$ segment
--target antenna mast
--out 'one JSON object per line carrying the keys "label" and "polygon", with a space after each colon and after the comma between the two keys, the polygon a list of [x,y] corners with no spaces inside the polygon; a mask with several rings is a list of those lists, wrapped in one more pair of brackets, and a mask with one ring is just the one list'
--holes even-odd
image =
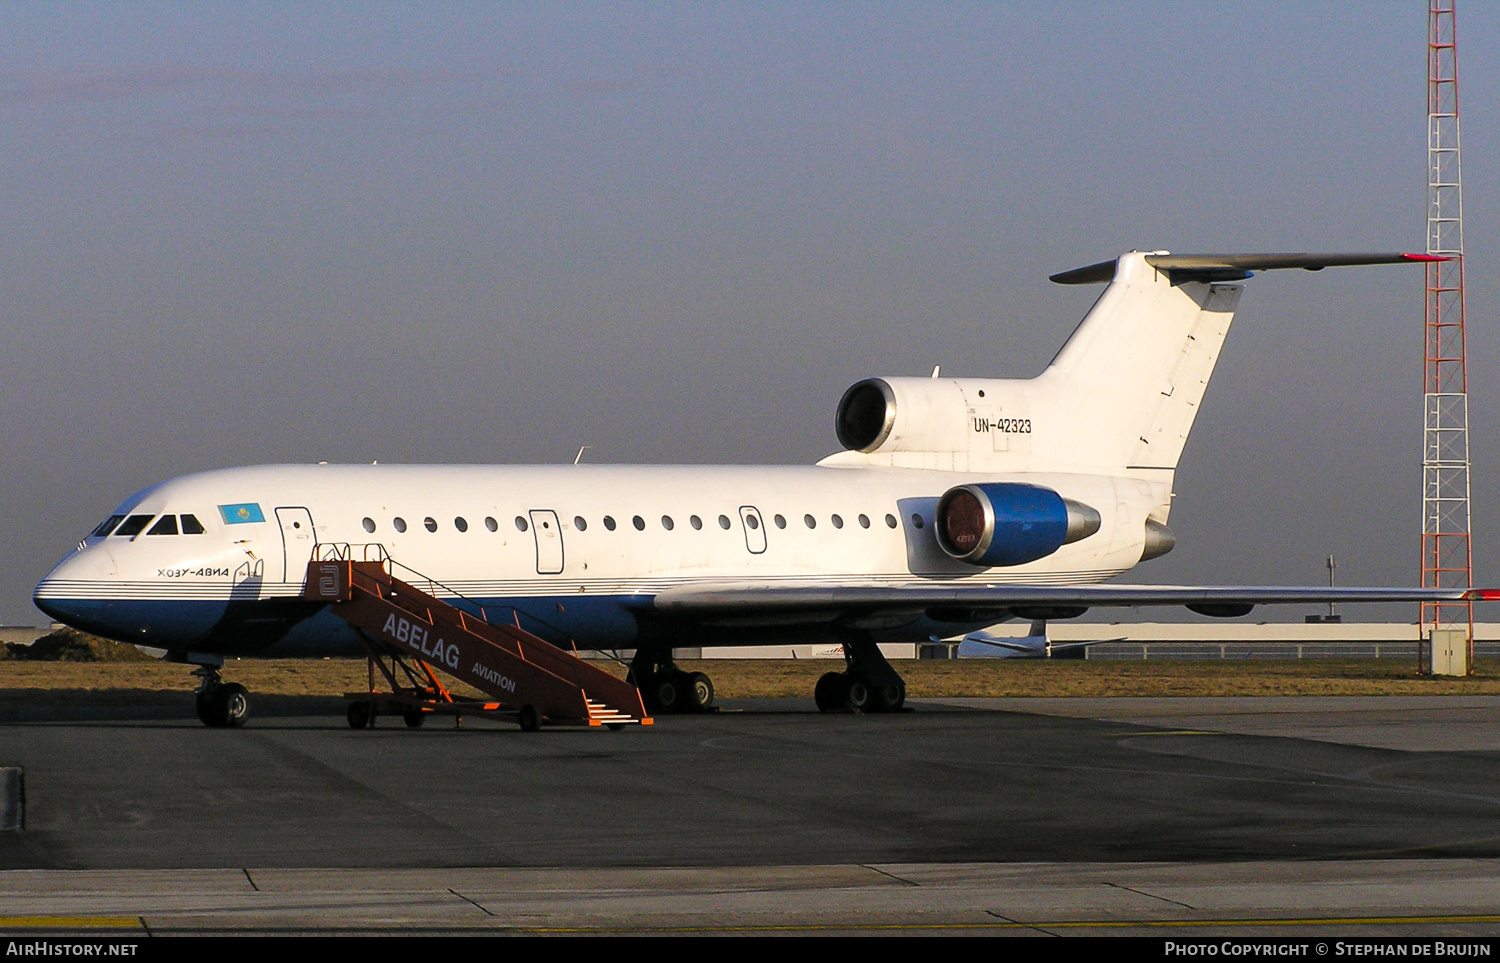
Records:
{"label": "antenna mast", "polygon": [[[1429,0],[1428,35],[1428,134],[1427,254],[1443,256],[1449,260],[1428,262],[1425,269],[1425,411],[1423,475],[1422,587],[1472,588],[1471,522],[1461,177],[1454,0]],[[1422,603],[1419,630],[1419,672],[1430,672],[1429,632],[1435,628],[1466,630],[1468,672],[1473,673],[1473,611],[1471,602]]]}

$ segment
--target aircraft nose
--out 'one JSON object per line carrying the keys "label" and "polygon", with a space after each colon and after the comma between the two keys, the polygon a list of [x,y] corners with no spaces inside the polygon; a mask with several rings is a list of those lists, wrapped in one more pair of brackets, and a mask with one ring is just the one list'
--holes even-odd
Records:
{"label": "aircraft nose", "polygon": [[94,605],[89,600],[98,596],[101,586],[115,577],[117,570],[116,560],[104,546],[95,545],[76,552],[64,559],[39,583],[33,594],[33,602],[43,612],[58,622],[81,628],[83,623],[93,621],[89,616]]}
{"label": "aircraft nose", "polygon": [[101,544],[94,544],[79,551],[60,562],[37,587],[33,596],[34,604],[53,619],[83,631],[124,642],[168,648],[187,649],[200,642],[225,615],[227,598],[204,598],[191,587],[176,587],[133,579],[128,556],[123,579],[113,554]]}
{"label": "aircraft nose", "polygon": [[75,552],[59,562],[38,586],[38,591],[50,584],[73,582],[92,583],[115,577],[118,565],[112,555],[104,545],[94,545]]}

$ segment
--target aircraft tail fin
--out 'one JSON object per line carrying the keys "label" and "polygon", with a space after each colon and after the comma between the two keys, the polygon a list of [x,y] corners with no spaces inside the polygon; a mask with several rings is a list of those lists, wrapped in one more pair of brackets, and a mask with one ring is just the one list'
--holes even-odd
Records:
{"label": "aircraft tail fin", "polygon": [[1148,263],[1145,254],[1131,252],[1114,261],[1053,277],[1061,283],[1086,283],[1099,280],[1103,269],[1113,269],[1109,285],[1039,379],[1055,405],[1062,405],[1071,455],[1093,469],[1175,468],[1205,392],[1237,306],[1241,288],[1236,284],[1197,280],[1182,281]]}
{"label": "aircraft tail fin", "polygon": [[1069,460],[1088,470],[1175,469],[1191,429],[1233,318],[1242,287],[1237,283],[1259,270],[1294,268],[1315,271],[1331,266],[1412,262],[1433,259],[1423,254],[1265,254],[1187,255],[1133,252],[1112,260],[1052,276],[1053,281],[1064,284],[1109,283],[1106,289],[1037,382],[1065,430]]}

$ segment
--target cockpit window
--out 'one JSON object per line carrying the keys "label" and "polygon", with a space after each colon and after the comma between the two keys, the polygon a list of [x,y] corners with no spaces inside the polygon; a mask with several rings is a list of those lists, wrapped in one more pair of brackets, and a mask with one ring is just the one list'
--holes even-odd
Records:
{"label": "cockpit window", "polygon": [[152,536],[161,535],[178,535],[177,519],[175,515],[161,515],[161,517],[153,527],[149,530],[147,534]]}
{"label": "cockpit window", "polygon": [[183,534],[192,535],[202,534],[206,531],[203,526],[193,514],[183,514],[181,517],[181,530]]}
{"label": "cockpit window", "polygon": [[130,515],[123,524],[112,534],[116,537],[135,537],[143,531],[154,516],[150,514]]}
{"label": "cockpit window", "polygon": [[103,522],[91,533],[90,537],[105,537],[112,531],[125,519],[126,515],[113,515]]}

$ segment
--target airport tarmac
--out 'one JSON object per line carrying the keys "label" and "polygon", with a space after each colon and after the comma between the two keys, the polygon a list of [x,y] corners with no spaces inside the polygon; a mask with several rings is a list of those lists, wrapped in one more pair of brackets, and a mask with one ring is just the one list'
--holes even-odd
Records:
{"label": "airport tarmac", "polygon": [[219,932],[935,932],[1036,933],[1493,935],[1500,932],[1500,696],[1419,698],[932,700],[898,716],[819,716],[808,700],[739,701],[710,716],[664,718],[648,730],[523,732],[486,724],[408,730],[391,718],[370,732],[348,729],[337,700],[274,701],[242,731],[209,730],[172,708],[20,713],[0,725],[0,764],[26,767],[26,829],[0,835],[0,930],[10,934],[94,930],[122,935]]}

